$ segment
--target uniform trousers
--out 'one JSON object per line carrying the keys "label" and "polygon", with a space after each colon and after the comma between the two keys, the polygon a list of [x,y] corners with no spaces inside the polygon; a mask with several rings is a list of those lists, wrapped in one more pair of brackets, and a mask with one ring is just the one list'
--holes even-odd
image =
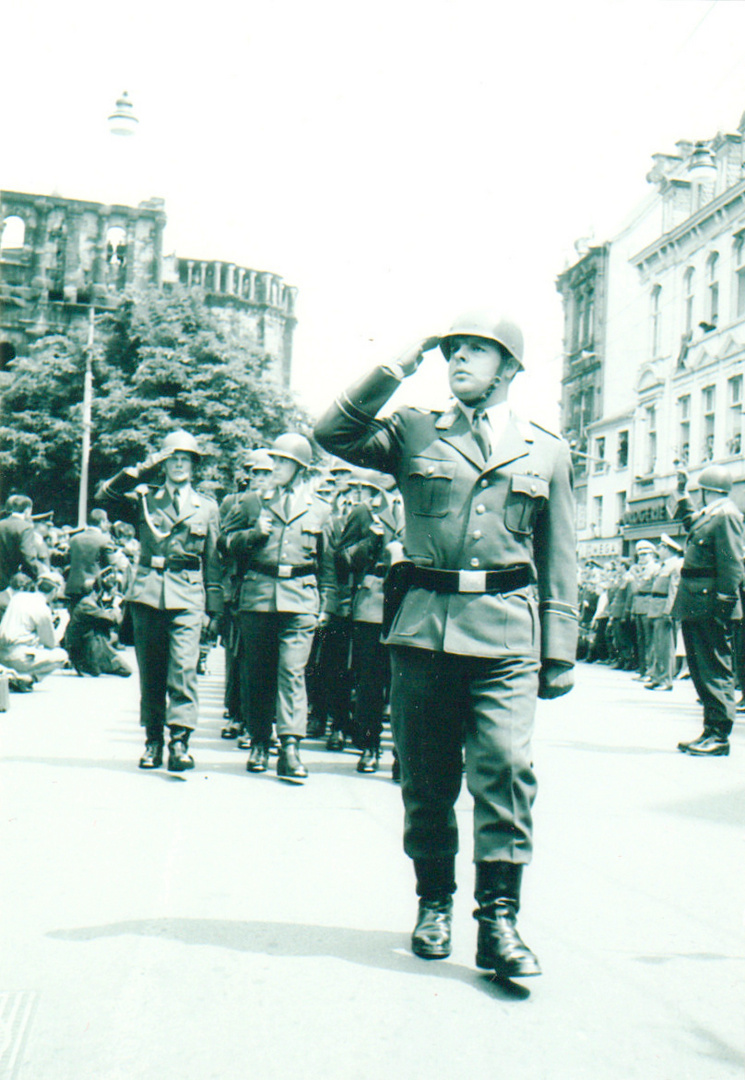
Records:
{"label": "uniform trousers", "polygon": [[381,624],[358,621],[354,621],[352,633],[352,669],[355,698],[351,732],[354,743],[361,750],[379,748],[386,696],[390,683],[390,660],[388,650],[380,641]]}
{"label": "uniform trousers", "polygon": [[644,614],[636,614],[635,619],[637,638],[638,668],[641,675],[644,675],[648,673],[652,663],[652,625],[648,615]]}
{"label": "uniform trousers", "polygon": [[727,627],[713,618],[700,620],[682,620],[681,625],[690,675],[704,709],[704,730],[727,738],[731,733],[735,716],[735,692],[732,655],[731,622]]}
{"label": "uniform trousers", "polygon": [[537,695],[539,664],[537,658],[515,655],[493,658],[465,656],[411,647],[391,646],[391,724],[401,767],[402,794],[405,808],[404,850],[412,859],[449,858],[458,851],[458,831],[454,807],[462,784],[462,755],[464,743],[467,785],[474,799],[474,862],[499,861],[527,864],[532,856],[532,809],[537,787],[530,753]]}
{"label": "uniform trousers", "polygon": [[159,609],[133,601],[130,605],[132,614],[136,655],[140,680],[140,723],[146,730],[147,741],[162,742],[165,725],[194,730],[198,717],[197,669],[203,613],[200,609]]}
{"label": "uniform trousers", "polygon": [[331,614],[322,629],[316,669],[314,677],[314,707],[320,720],[331,716],[333,730],[348,732],[351,707],[350,653],[352,630],[351,618]]}
{"label": "uniform trousers", "polygon": [[307,613],[241,611],[240,616],[241,648],[241,707],[244,726],[255,744],[268,745],[275,719],[278,737],[288,736],[305,737],[307,725],[307,699],[305,671],[310,655],[318,616]]}
{"label": "uniform trousers", "polygon": [[665,686],[672,686],[675,656],[676,625],[674,620],[669,616],[654,616],[650,620],[652,627],[652,664],[648,672],[652,680]]}
{"label": "uniform trousers", "polygon": [[224,650],[225,668],[224,711],[232,718],[237,718],[240,714],[240,691],[239,668],[240,635],[238,620],[231,604],[226,604],[223,616],[221,633]]}

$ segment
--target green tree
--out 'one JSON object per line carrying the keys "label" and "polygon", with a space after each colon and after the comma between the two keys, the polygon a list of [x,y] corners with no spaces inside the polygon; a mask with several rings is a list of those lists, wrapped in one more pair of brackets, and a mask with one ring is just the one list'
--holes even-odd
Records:
{"label": "green tree", "polygon": [[[311,419],[297,406],[291,394],[269,376],[270,358],[253,351],[237,327],[208,307],[198,292],[179,289],[124,296],[114,310],[97,315],[93,354],[94,387],[90,465],[90,494],[101,480],[157,448],[166,432],[182,426],[197,435],[210,456],[199,467],[198,486],[217,495],[230,488],[238,463],[248,448],[266,444],[284,430],[310,431]],[[3,494],[22,490],[32,496],[38,510],[55,509],[61,522],[75,520],[80,469],[83,382],[85,367],[85,326],[74,327],[68,335],[42,338],[27,355],[14,361],[2,376],[3,396],[0,411],[0,466],[3,476]]]}

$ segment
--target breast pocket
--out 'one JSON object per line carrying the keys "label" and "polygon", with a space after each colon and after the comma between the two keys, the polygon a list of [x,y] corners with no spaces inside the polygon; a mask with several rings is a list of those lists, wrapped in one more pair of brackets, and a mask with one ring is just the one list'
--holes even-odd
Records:
{"label": "breast pocket", "polygon": [[504,517],[505,526],[509,531],[519,534],[529,534],[532,530],[536,515],[543,502],[549,497],[549,482],[544,478],[533,475],[514,474],[511,479],[510,488],[505,502]]}
{"label": "breast pocket", "polygon": [[207,531],[207,524],[204,522],[197,521],[189,523],[189,529],[188,548],[190,552],[194,552],[201,553],[204,548]]}
{"label": "breast pocket", "polygon": [[314,527],[309,527],[301,530],[301,543],[303,555],[309,560],[314,559],[317,554],[320,531]]}
{"label": "breast pocket", "polygon": [[410,461],[408,481],[409,495],[408,503],[410,510],[417,515],[435,517],[442,517],[446,515],[450,506],[452,485],[455,474],[455,463],[439,459],[416,457]]}

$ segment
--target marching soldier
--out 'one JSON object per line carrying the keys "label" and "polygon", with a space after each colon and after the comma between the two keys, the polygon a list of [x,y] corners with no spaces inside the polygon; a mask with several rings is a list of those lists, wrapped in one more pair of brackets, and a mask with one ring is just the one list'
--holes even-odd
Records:
{"label": "marching soldier", "polygon": [[729,737],[735,719],[735,696],[731,634],[733,621],[743,618],[739,590],[745,575],[743,564],[743,516],[729,496],[733,482],[728,470],[720,466],[709,466],[698,476],[703,507],[696,513],[686,493],[687,477],[684,471],[678,473],[679,502],[676,516],[682,518],[688,534],[680,580],[672,614],[680,620],[690,674],[704,710],[702,735],[689,742],[679,742],[678,749],[693,756],[721,756],[729,754]]}
{"label": "marching soldier", "polygon": [[[387,580],[388,595],[401,601],[385,638],[392,658],[391,721],[400,763],[405,816],[404,849],[414,862],[420,908],[411,947],[420,958],[437,959],[449,956],[458,831],[454,807],[462,783],[462,746],[464,741],[467,782],[474,799],[474,849],[478,930],[476,964],[506,977],[540,974],[539,962],[517,933],[521,875],[532,854],[532,805],[537,791],[530,746],[537,697],[554,698],[571,690],[577,637],[575,543],[570,453],[563,440],[511,414],[507,400],[509,384],[523,365],[523,336],[516,324],[478,313],[461,317],[443,338],[429,338],[405,352],[397,362],[377,368],[340,397],[316,425],[316,437],[323,447],[357,465],[379,469],[396,477],[405,507],[405,560],[395,565]],[[449,383],[457,403],[445,413],[400,408],[383,420],[376,415],[404,379],[419,367],[424,353],[439,344],[448,364]]]}
{"label": "marching soldier", "polygon": [[390,681],[390,661],[387,649],[380,641],[384,602],[383,583],[390,561],[390,544],[402,541],[404,519],[390,500],[386,489],[392,485],[390,480],[374,470],[358,469],[351,484],[360,491],[360,501],[350,514],[338,547],[338,559],[349,568],[353,580],[352,603],[352,674],[355,700],[352,724],[353,740],[362,752],[356,767],[359,773],[374,773],[378,770],[385,703]]}
{"label": "marching soldier", "polygon": [[255,494],[247,505],[244,526],[223,536],[224,547],[245,567],[239,602],[241,645],[241,704],[252,743],[246,770],[256,773],[267,771],[269,748],[275,716],[281,748],[277,764],[278,779],[302,785],[308,774],[298,754],[299,741],[306,735],[307,709],[305,670],[310,654],[319,612],[318,568],[322,553],[322,529],[329,508],[316,497],[304,477],[313,457],[309,441],[298,433],[285,433],[275,440],[269,452],[274,460],[273,485],[260,496]]}
{"label": "marching soldier", "polygon": [[[221,567],[217,553],[218,511],[216,501],[192,489],[193,467],[202,455],[194,436],[180,429],[164,437],[161,451],[148,457],[142,464],[125,469],[100,487],[97,497],[108,501],[122,518],[137,524],[141,552],[127,596],[133,620],[135,648],[140,677],[141,722],[146,734],[146,747],[138,765],[145,770],[162,765],[165,725],[170,732],[168,771],[179,772],[194,768],[194,761],[188,750],[189,739],[198,719],[197,668],[204,611],[216,616],[222,611]],[[166,476],[163,485],[153,487],[149,483],[162,468]]]}

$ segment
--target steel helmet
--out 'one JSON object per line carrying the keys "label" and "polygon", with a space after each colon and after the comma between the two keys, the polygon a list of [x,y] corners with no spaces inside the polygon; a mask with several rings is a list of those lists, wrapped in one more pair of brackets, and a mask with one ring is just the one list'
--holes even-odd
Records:
{"label": "steel helmet", "polygon": [[312,457],[312,449],[309,440],[299,433],[291,432],[277,436],[268,452],[273,457],[285,458],[294,461],[303,468],[307,468],[311,465]]}
{"label": "steel helmet", "polygon": [[172,453],[180,451],[189,453],[196,457],[203,457],[203,452],[199,447],[196,439],[192,434],[182,429],[169,433],[164,439],[162,445],[162,452]]}
{"label": "steel helmet", "polygon": [[725,495],[729,494],[732,488],[732,479],[730,473],[725,467],[713,465],[706,468],[702,471],[698,479],[698,483],[700,488],[719,493]]}
{"label": "steel helmet", "polygon": [[450,358],[452,347],[451,339],[457,336],[471,336],[480,337],[501,345],[518,363],[523,369],[524,343],[522,331],[515,322],[484,311],[471,311],[463,314],[456,319],[446,334],[441,337],[440,347],[446,359]]}
{"label": "steel helmet", "polygon": [[391,478],[380,472],[374,469],[357,467],[353,470],[352,483],[361,486],[365,486],[378,491],[386,491],[390,486]]}
{"label": "steel helmet", "polygon": [[245,461],[245,466],[248,471],[267,471],[271,472],[273,469],[273,462],[269,451],[263,448],[256,448],[250,452]]}

